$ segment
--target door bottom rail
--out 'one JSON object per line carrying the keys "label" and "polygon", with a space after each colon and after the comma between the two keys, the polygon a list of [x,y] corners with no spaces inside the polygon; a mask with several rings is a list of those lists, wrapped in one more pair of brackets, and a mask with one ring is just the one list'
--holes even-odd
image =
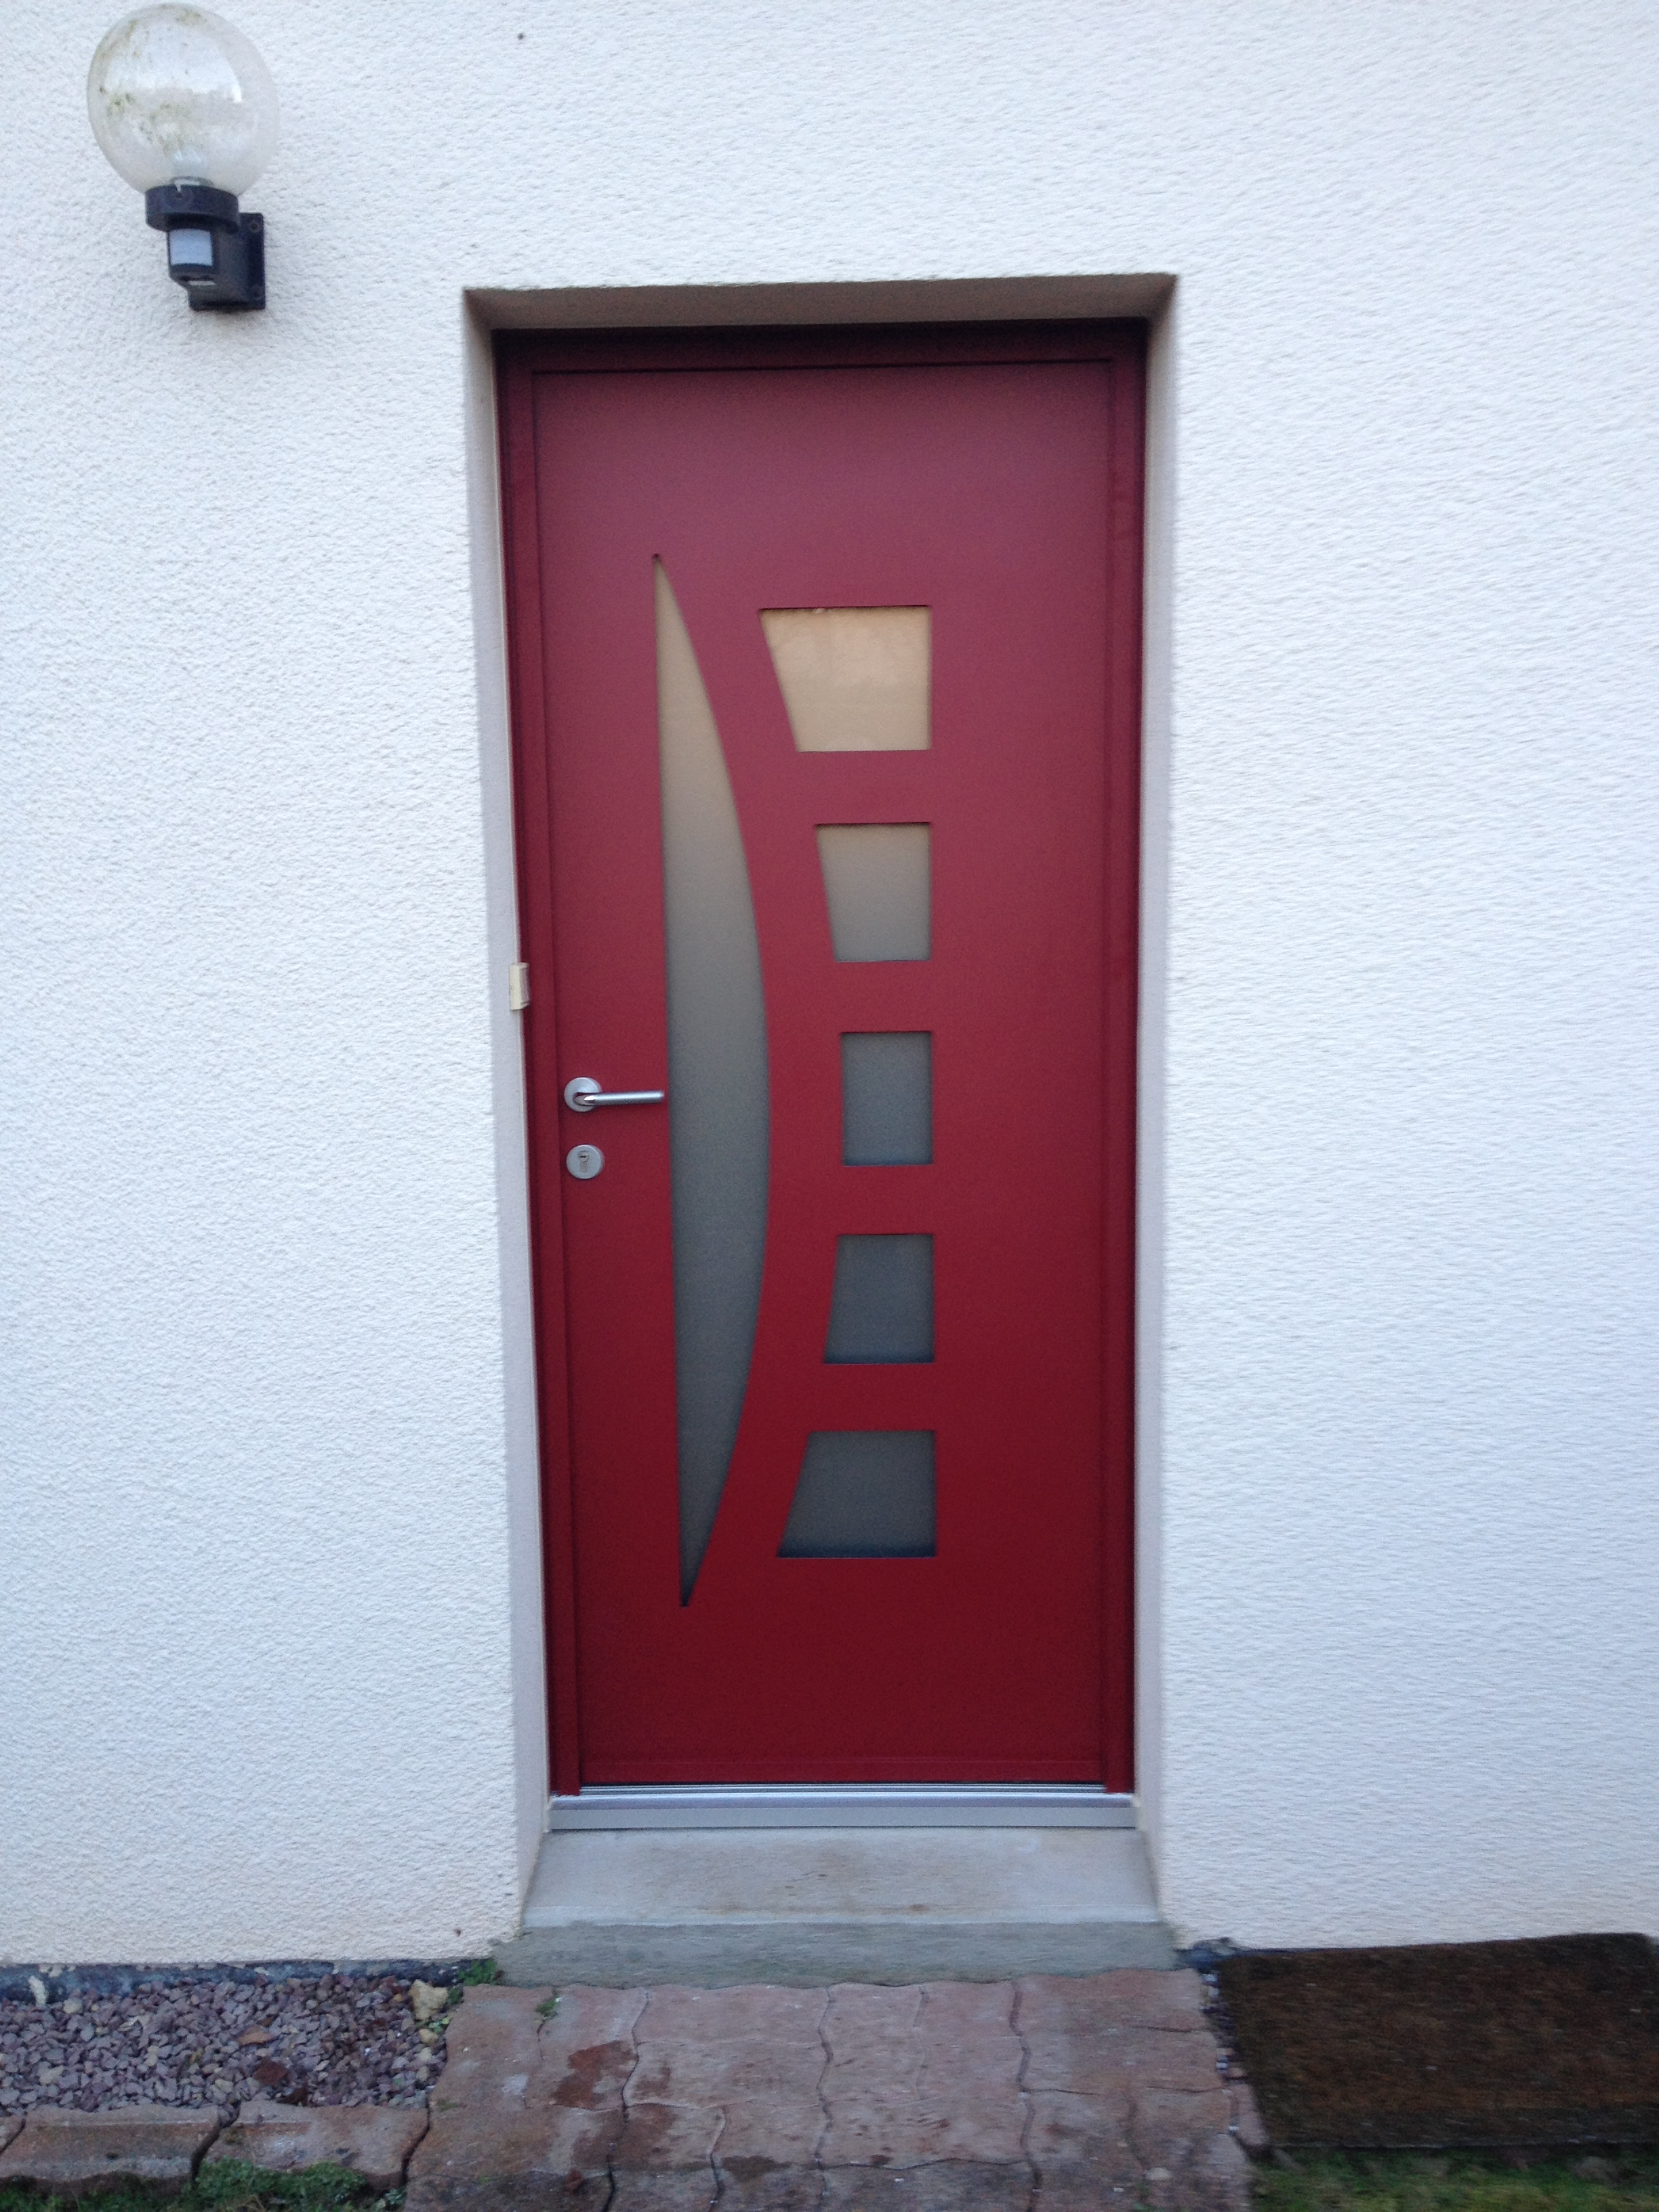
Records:
{"label": "door bottom rail", "polygon": [[548,1832],[635,1829],[674,1830],[853,1827],[994,1827],[1134,1828],[1138,1823],[1134,1797],[1090,1784],[596,1786],[550,1798],[544,1826]]}

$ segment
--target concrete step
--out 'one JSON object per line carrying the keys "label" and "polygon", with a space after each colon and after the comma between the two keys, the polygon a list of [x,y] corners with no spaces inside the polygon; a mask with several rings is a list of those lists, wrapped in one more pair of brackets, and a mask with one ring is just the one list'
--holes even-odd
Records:
{"label": "concrete step", "polygon": [[495,1952],[507,1982],[519,1986],[865,1983],[900,1984],[945,1979],[1000,1980],[1029,1974],[1093,1974],[1120,1967],[1172,1967],[1175,1948],[1158,1911],[1142,1838],[1131,1829],[926,1828],[557,1832],[544,1838],[520,1935]]}

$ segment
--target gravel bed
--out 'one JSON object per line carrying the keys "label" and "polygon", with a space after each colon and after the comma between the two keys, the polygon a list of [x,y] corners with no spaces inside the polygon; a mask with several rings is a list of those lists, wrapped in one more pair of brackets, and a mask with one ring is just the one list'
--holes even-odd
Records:
{"label": "gravel bed", "polygon": [[445,2060],[447,2012],[420,2027],[412,2010],[410,1981],[327,1974],[315,1978],[151,1984],[124,1995],[71,1995],[50,2002],[0,2002],[0,2114],[21,2114],[40,2106],[101,2111],[143,2103],[194,2107],[217,2106],[228,2119],[243,2100],[264,2097],[296,2104],[422,2106]]}

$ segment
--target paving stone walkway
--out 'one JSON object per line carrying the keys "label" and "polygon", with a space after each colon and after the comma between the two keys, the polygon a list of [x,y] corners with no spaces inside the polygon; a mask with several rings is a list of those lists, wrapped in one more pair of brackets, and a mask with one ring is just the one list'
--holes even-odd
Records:
{"label": "paving stone walkway", "polygon": [[565,1989],[549,2009],[550,1991],[473,1988],[448,2033],[448,2064],[432,2096],[431,2126],[410,2162],[407,2212],[510,2212],[559,2202],[592,2212],[1244,2212],[1248,2174],[1195,1973],[1125,1971],[1090,1978],[1031,1978],[1011,1984],[932,1983],[913,1987]]}
{"label": "paving stone walkway", "polygon": [[75,2196],[128,2176],[175,2193],[206,2160],[237,2157],[274,2170],[344,2163],[380,2191],[408,2177],[407,2212],[1246,2212],[1246,2148],[1265,2148],[1247,2087],[1223,2082],[1195,1973],[1123,1970],[1091,1978],[1032,1978],[1005,1984],[562,1990],[469,1988],[447,2033],[448,2063],[426,2112],[386,2106],[312,2107],[249,2100],[228,2127],[219,2110],[141,2106],[98,2112],[35,2107],[25,2119],[0,2114],[0,2186],[14,2180]]}

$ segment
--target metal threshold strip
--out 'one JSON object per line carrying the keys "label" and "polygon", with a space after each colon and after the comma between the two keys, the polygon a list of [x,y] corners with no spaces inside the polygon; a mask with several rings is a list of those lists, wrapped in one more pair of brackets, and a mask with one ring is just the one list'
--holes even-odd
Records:
{"label": "metal threshold strip", "polygon": [[613,1786],[585,1788],[576,1795],[551,1797],[544,1824],[547,1831],[884,1827],[998,1827],[1134,1828],[1136,1817],[1133,1797],[1086,1785],[896,1785]]}

